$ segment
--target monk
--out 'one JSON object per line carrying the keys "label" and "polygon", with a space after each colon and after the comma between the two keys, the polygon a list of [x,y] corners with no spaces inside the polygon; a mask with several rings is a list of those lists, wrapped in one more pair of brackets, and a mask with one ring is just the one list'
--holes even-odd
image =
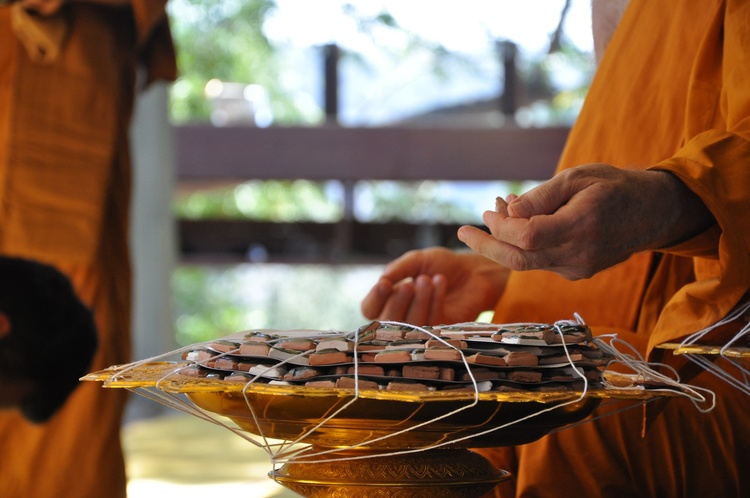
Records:
{"label": "monk", "polygon": [[[98,348],[90,368],[94,370],[130,361],[130,271],[127,245],[130,162],[127,139],[136,84],[136,65],[145,66],[143,82],[175,77],[174,55],[163,0],[21,0],[0,6],[0,254],[34,260],[56,267],[70,279],[79,298],[93,311],[98,335]],[[120,426],[127,395],[82,382],[72,393],[63,407],[45,423],[30,423],[19,411],[0,412],[0,496],[5,498],[126,497],[126,477],[120,441]],[[55,375],[55,364],[47,361],[36,366],[52,379]]]}
{"label": "monk", "polygon": [[[750,277],[750,57],[750,2],[735,0],[631,0],[628,5],[613,0],[593,3],[594,13],[605,11],[607,23],[617,28],[594,45],[605,48],[586,101],[571,132],[554,177],[526,194],[497,199],[497,206],[483,214],[489,232],[462,226],[458,237],[475,252],[453,252],[440,248],[411,252],[392,262],[361,304],[364,316],[423,324],[452,323],[475,319],[482,310],[494,309],[494,322],[569,320],[577,311],[596,333],[616,333],[652,360],[666,363],[679,370],[683,380],[716,392],[716,408],[703,414],[686,400],[670,400],[616,413],[624,405],[612,404],[596,413],[607,416],[545,436],[536,442],[516,447],[477,450],[514,475],[494,490],[495,496],[605,497],[666,496],[750,496],[750,477],[745,464],[750,445],[747,417],[750,397],[712,374],[656,346],[683,338],[722,320],[732,310],[746,303]],[[730,335],[746,324],[736,323]]]}

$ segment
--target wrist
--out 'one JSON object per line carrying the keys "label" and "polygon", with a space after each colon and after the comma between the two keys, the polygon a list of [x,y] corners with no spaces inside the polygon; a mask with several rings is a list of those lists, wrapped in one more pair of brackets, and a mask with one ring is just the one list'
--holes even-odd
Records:
{"label": "wrist", "polygon": [[712,226],[715,222],[713,215],[699,196],[689,189],[687,185],[671,172],[666,170],[652,170],[648,172],[659,175],[659,189],[663,194],[662,200],[665,205],[664,230],[654,249],[662,249],[680,244],[704,232]]}

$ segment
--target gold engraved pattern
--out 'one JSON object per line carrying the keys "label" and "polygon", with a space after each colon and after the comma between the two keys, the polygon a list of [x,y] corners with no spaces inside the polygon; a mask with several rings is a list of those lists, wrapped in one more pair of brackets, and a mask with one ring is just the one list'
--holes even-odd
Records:
{"label": "gold engraved pattern", "polygon": [[[342,451],[329,454],[315,455],[321,448],[314,448],[302,454],[298,462],[286,464],[271,476],[285,486],[307,497],[395,497],[466,498],[480,496],[510,476],[507,472],[496,469],[483,457],[469,450],[450,449],[446,450],[430,450],[409,454],[378,456],[376,452],[357,450]],[[363,456],[374,456],[370,458],[355,459]],[[346,461],[325,461],[342,459]]]}

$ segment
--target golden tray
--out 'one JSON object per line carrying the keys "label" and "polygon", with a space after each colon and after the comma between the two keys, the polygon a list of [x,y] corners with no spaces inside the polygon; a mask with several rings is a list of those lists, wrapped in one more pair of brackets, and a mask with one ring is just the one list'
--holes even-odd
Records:
{"label": "golden tray", "polygon": [[730,347],[726,348],[722,345],[707,345],[691,344],[669,343],[663,343],[656,346],[656,348],[670,350],[676,355],[687,354],[714,355],[721,355],[730,358],[750,358],[750,348],[746,347]]}
{"label": "golden tray", "polygon": [[234,382],[185,375],[180,372],[187,364],[170,362],[157,362],[110,368],[87,375],[83,380],[103,382],[105,388],[155,388],[166,394],[183,394],[196,406],[209,412],[227,417],[245,431],[263,437],[333,447],[356,447],[372,449],[401,449],[422,448],[444,445],[454,447],[485,447],[515,445],[531,442],[556,429],[581,420],[588,416],[604,398],[628,399],[642,401],[665,396],[664,392],[654,393],[641,389],[589,389],[585,393],[567,390],[548,391],[490,392],[458,391],[402,392],[344,389]]}
{"label": "golden tray", "polygon": [[[144,362],[115,367],[86,375],[82,380],[102,382],[106,388],[127,388],[161,401],[179,409],[195,414],[195,408],[231,419],[241,432],[256,435],[264,441],[281,440],[288,442],[284,451],[277,453],[275,462],[285,461],[284,465],[268,473],[277,483],[309,498],[476,498],[483,495],[511,476],[507,471],[495,468],[489,461],[468,448],[516,445],[531,442],[552,431],[583,420],[605,399],[633,400],[638,403],[673,394],[666,390],[655,392],[640,388],[539,391],[490,392],[464,391],[401,392],[266,384],[258,382],[229,382],[218,378],[198,377],[181,373],[191,364],[182,362]],[[293,450],[299,444],[306,447],[305,451]]]}

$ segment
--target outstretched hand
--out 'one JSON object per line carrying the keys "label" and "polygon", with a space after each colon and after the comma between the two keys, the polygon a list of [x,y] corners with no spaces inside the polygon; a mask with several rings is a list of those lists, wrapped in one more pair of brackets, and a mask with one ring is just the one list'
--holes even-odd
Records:
{"label": "outstretched hand", "polygon": [[480,313],[493,307],[503,290],[509,273],[507,269],[479,255],[471,253],[457,253],[444,248],[433,248],[422,250],[410,251],[387,266],[383,274],[361,303],[362,314],[369,319],[392,320],[418,325],[432,325],[454,323],[475,320]]}
{"label": "outstretched hand", "polygon": [[603,164],[592,164],[564,170],[550,180],[505,204],[500,198],[497,210],[484,212],[483,219],[491,234],[470,226],[460,227],[458,237],[476,252],[513,270],[542,269],[552,271],[572,280],[589,277],[626,259],[635,252],[666,247],[698,234],[713,223],[713,217],[698,197],[670,172],[651,170],[626,170]]}

